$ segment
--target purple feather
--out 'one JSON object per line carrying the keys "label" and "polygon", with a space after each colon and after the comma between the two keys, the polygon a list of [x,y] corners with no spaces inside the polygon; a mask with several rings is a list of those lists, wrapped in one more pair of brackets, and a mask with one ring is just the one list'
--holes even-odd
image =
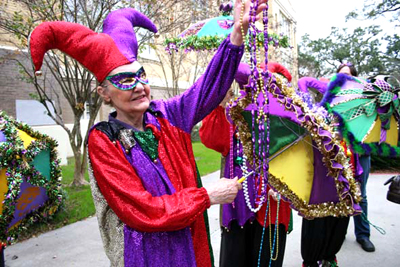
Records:
{"label": "purple feather", "polygon": [[343,86],[343,85],[347,80],[351,80],[354,79],[350,76],[346,74],[339,73],[334,76],[333,77],[328,85],[328,87],[327,91],[324,96],[321,102],[320,103],[321,105],[325,105],[327,103],[331,103],[331,102],[335,96],[334,92],[335,88]]}

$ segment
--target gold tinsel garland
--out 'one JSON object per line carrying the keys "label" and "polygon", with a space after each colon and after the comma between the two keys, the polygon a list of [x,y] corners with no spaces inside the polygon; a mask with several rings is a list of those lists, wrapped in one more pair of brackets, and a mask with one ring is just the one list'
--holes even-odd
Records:
{"label": "gold tinsel garland", "polygon": [[[326,123],[324,118],[320,115],[311,111],[300,97],[296,93],[294,88],[288,86],[278,75],[274,75],[276,83],[267,82],[272,85],[267,88],[271,94],[278,99],[279,103],[284,106],[286,110],[295,112],[297,119],[301,122],[301,126],[305,128],[310,134],[323,156],[323,161],[328,170],[328,175],[334,178],[337,192],[339,199],[338,203],[329,202],[318,204],[308,204],[295,193],[284,183],[277,177],[270,173],[268,179],[269,184],[284,196],[288,200],[292,203],[292,207],[296,209],[301,214],[307,218],[313,218],[331,216],[346,216],[353,215],[355,211],[353,207],[353,200],[357,203],[362,199],[350,165],[346,156],[343,148],[340,144],[340,137],[338,133],[334,131],[334,128]],[[243,152],[247,157],[250,164],[253,165],[253,153],[252,136],[250,128],[242,114],[245,108],[252,102],[249,92],[246,96],[238,100],[237,104],[230,108],[230,116],[238,129],[240,139],[243,146]],[[343,190],[343,186],[338,178],[341,172],[348,181],[350,187],[347,194],[342,194]],[[343,168],[334,167],[334,163],[339,163]],[[258,158],[257,154],[255,161],[257,166]],[[329,135],[321,135],[325,131]],[[298,111],[302,111],[300,115]]]}

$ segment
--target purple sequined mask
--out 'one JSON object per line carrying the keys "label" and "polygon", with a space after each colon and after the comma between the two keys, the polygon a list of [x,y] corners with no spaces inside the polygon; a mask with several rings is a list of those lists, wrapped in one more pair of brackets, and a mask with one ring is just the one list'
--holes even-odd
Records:
{"label": "purple sequined mask", "polygon": [[130,72],[124,72],[118,73],[114,75],[108,76],[105,78],[108,80],[117,88],[121,90],[131,90],[135,88],[139,82],[143,84],[148,84],[149,82],[146,76],[145,70],[142,66],[136,73]]}

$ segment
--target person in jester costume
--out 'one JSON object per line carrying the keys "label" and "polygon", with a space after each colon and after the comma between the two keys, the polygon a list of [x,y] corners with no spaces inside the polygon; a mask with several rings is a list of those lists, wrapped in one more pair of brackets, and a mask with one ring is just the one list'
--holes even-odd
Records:
{"label": "person in jester costume", "polygon": [[[208,231],[206,211],[213,204],[231,203],[242,186],[236,179],[224,179],[206,188],[202,187],[195,163],[190,137],[191,129],[221,102],[232,83],[244,50],[242,31],[248,30],[250,1],[244,2],[244,12],[241,17],[242,2],[238,0],[235,4],[235,24],[233,32],[224,40],[202,76],[183,94],[167,100],[150,100],[150,87],[143,67],[137,60],[138,47],[133,27],[138,26],[157,32],[156,27],[147,17],[133,9],[122,9],[110,13],[104,22],[102,33],[96,33],[81,25],[65,22],[45,22],[35,28],[30,37],[30,50],[36,72],[40,70],[44,55],[48,49],[58,49],[74,58],[95,75],[100,85],[97,90],[105,102],[111,104],[116,111],[110,114],[108,121],[96,124],[90,131],[88,141],[89,170],[93,197],[104,247],[112,266],[214,266]],[[260,0],[257,15],[266,7],[265,0]]]}
{"label": "person in jester costume", "polygon": [[[269,199],[258,211],[248,208],[245,198],[254,199],[255,194],[252,190],[254,189],[253,179],[247,179],[248,195],[243,190],[239,191],[238,195],[233,203],[224,204],[222,208],[222,232],[220,256],[220,267],[259,266],[282,266],[285,251],[286,239],[291,213],[290,207],[288,202],[282,200],[278,200],[274,191],[268,185]],[[205,146],[221,153],[226,158],[225,162],[224,177],[234,178],[243,176],[241,165],[245,164],[243,161],[243,148],[239,141],[237,130],[233,124],[227,119],[225,107],[221,104],[203,120],[199,133],[202,142]],[[245,63],[240,63],[239,68],[235,76],[235,81],[238,83],[241,90],[245,90],[248,83],[251,70],[249,65]],[[291,76],[288,70],[279,63],[269,62],[268,67],[269,71],[283,76],[290,82]],[[262,240],[263,225],[265,228],[265,236]],[[259,255],[261,240],[262,242],[262,253]],[[275,247],[271,241],[275,241]],[[265,213],[268,212],[267,219]],[[264,68],[265,64],[260,67]],[[276,222],[278,227],[275,227]]]}
{"label": "person in jester costume", "polygon": [[[302,266],[305,267],[315,267],[319,266],[328,267],[334,267],[338,266],[338,263],[336,255],[340,250],[344,242],[350,217],[346,216],[338,217],[329,216],[322,218],[315,218],[311,220],[304,218],[302,219],[301,238],[301,253],[303,261]],[[313,89],[320,94],[323,95],[327,92],[329,84],[312,77],[303,77],[299,79],[298,84],[299,91],[303,93],[301,97],[309,96],[309,89]],[[362,170],[358,156],[352,153],[344,140],[342,140],[341,144],[352,167],[352,172],[357,182],[360,183],[361,179]],[[309,104],[310,108],[317,107],[323,109],[318,102],[315,106],[313,101],[311,99]],[[324,108],[325,116],[329,116],[326,110]],[[358,215],[353,218],[360,217],[360,215]]]}

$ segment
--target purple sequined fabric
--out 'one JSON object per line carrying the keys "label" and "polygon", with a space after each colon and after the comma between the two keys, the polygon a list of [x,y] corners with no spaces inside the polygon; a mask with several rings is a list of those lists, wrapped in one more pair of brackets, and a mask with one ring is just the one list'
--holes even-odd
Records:
{"label": "purple sequined fabric", "polygon": [[[190,229],[186,228],[182,230],[169,232],[142,233],[125,226],[124,230],[125,246],[125,251],[124,255],[125,261],[125,267],[147,266],[168,267],[195,267],[196,265],[195,257],[191,238]],[[188,243],[188,247],[184,245]]]}

